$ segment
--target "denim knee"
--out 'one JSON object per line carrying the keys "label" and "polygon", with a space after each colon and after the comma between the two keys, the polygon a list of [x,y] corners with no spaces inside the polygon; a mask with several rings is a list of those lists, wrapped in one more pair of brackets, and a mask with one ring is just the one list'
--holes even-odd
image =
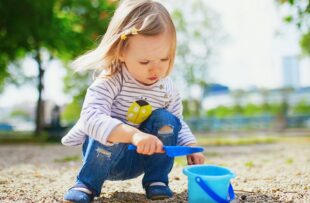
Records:
{"label": "denim knee", "polygon": [[[176,143],[178,134],[181,128],[181,124],[179,119],[174,115],[165,109],[158,109],[154,111],[153,111],[149,118],[141,124],[140,129],[144,132],[152,134],[161,138],[168,134],[169,134],[174,137],[173,142],[165,143],[163,144],[175,145]],[[159,131],[165,126],[169,126],[173,130],[167,132],[163,132]]]}

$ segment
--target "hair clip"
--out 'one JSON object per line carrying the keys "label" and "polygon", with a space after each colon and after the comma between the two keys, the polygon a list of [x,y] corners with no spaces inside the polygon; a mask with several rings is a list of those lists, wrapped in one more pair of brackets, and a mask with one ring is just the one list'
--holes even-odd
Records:
{"label": "hair clip", "polygon": [[131,30],[131,34],[133,35],[137,35],[138,33],[138,31],[134,26]]}
{"label": "hair clip", "polygon": [[126,40],[127,39],[127,35],[131,34],[132,35],[137,35],[138,34],[138,30],[134,27],[132,29],[128,30],[127,29],[124,33],[123,31],[123,35],[122,33],[120,37],[121,39],[122,40]]}
{"label": "hair clip", "polygon": [[120,35],[122,36],[120,37],[122,41],[123,39],[125,41],[127,38],[126,34],[124,33]]}

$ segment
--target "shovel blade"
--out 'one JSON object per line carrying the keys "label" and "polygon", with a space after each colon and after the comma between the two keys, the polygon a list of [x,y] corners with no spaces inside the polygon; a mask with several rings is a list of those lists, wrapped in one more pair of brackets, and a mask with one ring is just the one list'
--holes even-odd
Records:
{"label": "shovel blade", "polygon": [[[164,149],[166,154],[170,157],[182,156],[191,154],[201,152],[205,151],[203,150],[205,149],[201,147],[183,146],[164,146],[163,149]],[[137,149],[136,146],[132,145],[129,145],[128,148],[128,150],[135,150]]]}
{"label": "shovel blade", "polygon": [[201,152],[205,151],[203,150],[205,149],[201,147],[183,146],[164,146],[164,150],[165,150],[167,155],[170,157],[182,156],[191,154]]}

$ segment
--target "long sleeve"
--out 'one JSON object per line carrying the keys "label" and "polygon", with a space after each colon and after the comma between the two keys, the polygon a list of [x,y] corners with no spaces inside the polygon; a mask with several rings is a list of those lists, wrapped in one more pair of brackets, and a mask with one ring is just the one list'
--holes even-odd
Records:
{"label": "long sleeve", "polygon": [[168,88],[168,92],[171,92],[170,102],[168,107],[167,108],[170,112],[179,118],[182,125],[182,129],[180,131],[178,136],[178,140],[177,145],[183,146],[191,144],[197,143],[196,139],[195,137],[186,123],[183,119],[183,114],[182,116],[183,110],[183,108],[181,98],[179,92],[173,85],[171,81]]}
{"label": "long sleeve", "polygon": [[101,143],[105,145],[110,145],[107,141],[108,135],[112,132],[113,128],[122,123],[120,120],[111,117],[111,108],[114,100],[120,90],[120,82],[119,78],[115,77],[110,78],[98,79],[89,87],[87,91],[79,120],[76,124],[62,140],[63,145],[76,145],[81,144],[84,140],[86,135],[90,136]]}

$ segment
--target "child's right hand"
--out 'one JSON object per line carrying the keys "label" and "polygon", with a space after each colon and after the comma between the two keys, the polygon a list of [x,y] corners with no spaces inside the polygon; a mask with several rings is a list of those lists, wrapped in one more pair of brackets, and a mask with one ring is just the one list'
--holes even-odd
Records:
{"label": "child's right hand", "polygon": [[147,155],[151,155],[155,153],[164,153],[163,146],[163,144],[159,138],[153,135],[139,131],[135,133],[134,133],[132,137],[132,144],[134,144],[137,148],[137,152],[141,154]]}

